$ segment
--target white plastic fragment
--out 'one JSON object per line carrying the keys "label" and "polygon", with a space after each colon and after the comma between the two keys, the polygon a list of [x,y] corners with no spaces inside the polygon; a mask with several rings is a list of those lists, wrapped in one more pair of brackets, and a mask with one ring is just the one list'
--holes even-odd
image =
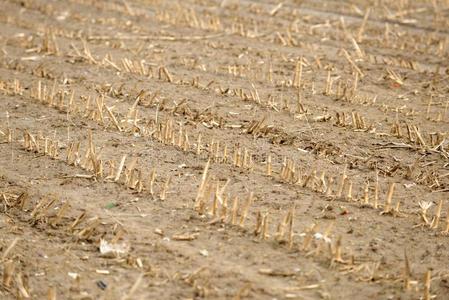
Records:
{"label": "white plastic fragment", "polygon": [[119,257],[125,255],[129,252],[130,247],[128,244],[124,243],[117,243],[113,244],[103,239],[100,239],[100,246],[99,248],[100,252],[103,257]]}

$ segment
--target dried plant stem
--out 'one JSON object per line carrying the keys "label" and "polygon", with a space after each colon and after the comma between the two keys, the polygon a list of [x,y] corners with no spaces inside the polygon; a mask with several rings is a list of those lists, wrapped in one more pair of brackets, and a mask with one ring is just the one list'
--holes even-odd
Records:
{"label": "dried plant stem", "polygon": [[59,210],[59,211],[55,218],[52,222],[51,224],[54,226],[56,226],[60,221],[68,209],[69,207],[69,203],[70,202],[66,201]]}
{"label": "dried plant stem", "polygon": [[334,182],[334,178],[332,177],[330,177],[328,183],[325,193],[326,198],[331,198],[332,196],[332,187]]}
{"label": "dried plant stem", "polygon": [[110,117],[113,122],[114,125],[119,132],[122,132],[123,131],[116,118],[113,112],[112,113],[112,108],[109,108],[109,107],[105,105],[106,110],[108,113]]}
{"label": "dried plant stem", "polygon": [[197,143],[196,154],[199,156],[201,153],[201,147],[202,137],[200,132],[198,135]]}
{"label": "dried plant stem", "polygon": [[348,189],[347,193],[346,198],[348,201],[352,201],[353,197],[352,196],[352,190],[353,184],[351,180],[348,180]]}
{"label": "dried plant stem", "polygon": [[12,282],[13,276],[15,269],[15,264],[13,260],[7,260],[3,265],[3,270],[2,285],[7,288],[9,288],[10,287]]}
{"label": "dried plant stem", "polygon": [[267,162],[267,167],[266,174],[267,176],[271,176],[272,174],[272,162],[271,155],[268,155]]}
{"label": "dried plant stem", "polygon": [[56,294],[56,290],[55,287],[51,287],[48,289],[47,296],[47,300],[56,300],[57,298]]}
{"label": "dried plant stem", "polygon": [[294,217],[295,207],[293,207],[289,213],[288,218],[288,246],[290,250],[293,248],[293,244],[294,240],[293,241],[294,236],[293,227],[293,221]]}
{"label": "dried plant stem", "polygon": [[342,244],[342,238],[340,235],[337,239],[336,244],[335,242],[335,247],[333,261],[336,262],[344,262],[343,258],[342,257],[342,248],[341,250]]}
{"label": "dried plant stem", "polygon": [[389,187],[388,193],[387,194],[386,203],[384,209],[381,213],[382,214],[386,214],[391,212],[391,206],[392,198],[395,186],[395,183],[391,183]]}
{"label": "dried plant stem", "polygon": [[121,300],[124,300],[133,299],[133,295],[134,295],[136,291],[139,287],[143,279],[144,275],[145,274],[140,274],[139,276],[131,288],[126,295],[121,298]]}
{"label": "dried plant stem", "polygon": [[269,237],[268,230],[269,218],[269,214],[268,212],[263,216],[262,223],[262,232],[261,237],[263,240],[267,240]]}
{"label": "dried plant stem", "polygon": [[307,251],[313,238],[314,233],[317,226],[317,224],[313,224],[311,227],[306,230],[305,236],[303,240],[302,251]]}
{"label": "dried plant stem", "polygon": [[166,196],[168,189],[168,187],[171,181],[171,176],[169,176],[166,180],[160,194],[160,199],[162,200],[166,200]]}
{"label": "dried plant stem", "polygon": [[222,204],[219,216],[221,221],[224,223],[227,217],[228,211],[228,201],[229,195],[224,195],[223,198],[223,204]]}
{"label": "dried plant stem", "polygon": [[376,181],[374,195],[373,208],[376,209],[378,208],[379,190],[379,181],[378,172],[376,172]]}
{"label": "dried plant stem", "polygon": [[237,219],[238,210],[239,202],[238,196],[235,196],[233,200],[232,208],[231,223],[232,225],[236,225]]}
{"label": "dried plant stem", "polygon": [[444,231],[442,232],[445,234],[449,234],[449,206],[446,213],[446,224],[445,228],[446,227]]}
{"label": "dried plant stem", "polygon": [[345,57],[350,64],[353,68],[360,76],[362,79],[364,76],[364,74],[352,59],[349,54],[345,49],[343,49],[343,53]]}
{"label": "dried plant stem", "polygon": [[344,167],[343,173],[341,177],[339,185],[336,196],[337,199],[341,198],[344,190],[345,184],[347,180],[347,177],[346,172],[347,166]]}
{"label": "dried plant stem", "polygon": [[443,202],[443,201],[444,200],[440,199],[437,209],[437,210],[430,226],[430,228],[434,229],[438,229],[440,220],[441,213]]}
{"label": "dried plant stem", "polygon": [[203,171],[201,182],[199,187],[198,190],[195,202],[195,209],[197,210],[202,206],[201,203],[203,201],[204,193],[207,177],[208,172],[210,164],[210,160],[208,160]]}
{"label": "dried plant stem", "polygon": [[294,76],[293,81],[293,86],[299,89],[301,88],[302,81],[303,65],[303,57],[301,56],[299,60],[297,62]]}
{"label": "dried plant stem", "polygon": [[115,182],[119,181],[124,165],[127,157],[127,155],[123,155],[122,159],[121,160],[114,179]]}
{"label": "dried plant stem", "polygon": [[153,168],[150,174],[149,179],[149,191],[151,195],[154,195],[154,185],[156,177],[156,172],[155,168]]}
{"label": "dried plant stem", "polygon": [[368,8],[365,14],[361,25],[357,34],[357,40],[359,43],[362,42],[362,39],[366,24],[369,17],[370,12],[370,8]]}
{"label": "dried plant stem", "polygon": [[16,279],[15,277],[17,287],[20,293],[23,298],[30,298],[30,295],[27,289],[25,288],[23,280],[23,277],[21,273],[20,273],[16,275]]}
{"label": "dried plant stem", "polygon": [[431,286],[431,271],[429,270],[425,273],[424,278],[424,286],[423,299],[426,300],[430,300],[431,298],[430,290]]}
{"label": "dried plant stem", "polygon": [[364,192],[364,196],[363,203],[361,203],[365,206],[368,206],[369,204],[369,183],[368,181],[365,185]]}
{"label": "dried plant stem", "polygon": [[410,284],[411,272],[409,260],[408,258],[406,249],[404,249],[404,265],[405,263],[404,270],[404,287],[407,291],[410,287]]}
{"label": "dried plant stem", "polygon": [[15,238],[8,247],[3,253],[1,259],[1,261],[5,261],[5,260],[9,254],[16,245],[20,239],[19,238]]}
{"label": "dried plant stem", "polygon": [[84,220],[86,216],[86,212],[84,210],[74,221],[71,225],[70,224],[69,230],[72,231]]}
{"label": "dried plant stem", "polygon": [[241,216],[239,223],[239,226],[243,228],[244,228],[245,221],[247,217],[247,215],[249,211],[249,209],[253,202],[254,193],[252,192],[251,192],[244,207],[243,208]]}
{"label": "dried plant stem", "polygon": [[254,234],[256,236],[260,234],[263,222],[263,217],[261,212],[259,210],[256,215],[256,221],[255,225]]}

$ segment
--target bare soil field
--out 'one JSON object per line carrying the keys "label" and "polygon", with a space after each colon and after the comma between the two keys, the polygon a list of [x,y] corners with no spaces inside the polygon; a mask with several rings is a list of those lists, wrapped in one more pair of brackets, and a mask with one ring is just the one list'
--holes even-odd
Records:
{"label": "bare soil field", "polygon": [[0,9],[0,299],[449,299],[449,0],[349,0],[345,1],[305,0],[172,0],[3,0]]}

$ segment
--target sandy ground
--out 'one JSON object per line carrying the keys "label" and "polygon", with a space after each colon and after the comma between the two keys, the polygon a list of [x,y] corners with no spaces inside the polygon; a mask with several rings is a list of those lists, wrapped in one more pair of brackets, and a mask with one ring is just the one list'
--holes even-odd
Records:
{"label": "sandy ground", "polygon": [[445,1],[301,1],[135,0],[117,1],[71,0],[67,1],[11,0],[0,2],[0,299],[447,299],[449,288],[449,148],[447,143],[449,128],[449,3]]}

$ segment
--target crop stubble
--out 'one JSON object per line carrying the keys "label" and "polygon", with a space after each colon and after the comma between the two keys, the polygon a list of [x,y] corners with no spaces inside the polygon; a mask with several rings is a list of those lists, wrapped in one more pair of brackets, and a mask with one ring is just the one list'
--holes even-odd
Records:
{"label": "crop stubble", "polygon": [[401,298],[444,299],[448,289],[449,179],[448,143],[448,1],[347,1],[222,1],[30,1],[1,2],[0,115],[1,286],[1,298],[96,299],[205,298],[262,299]]}

